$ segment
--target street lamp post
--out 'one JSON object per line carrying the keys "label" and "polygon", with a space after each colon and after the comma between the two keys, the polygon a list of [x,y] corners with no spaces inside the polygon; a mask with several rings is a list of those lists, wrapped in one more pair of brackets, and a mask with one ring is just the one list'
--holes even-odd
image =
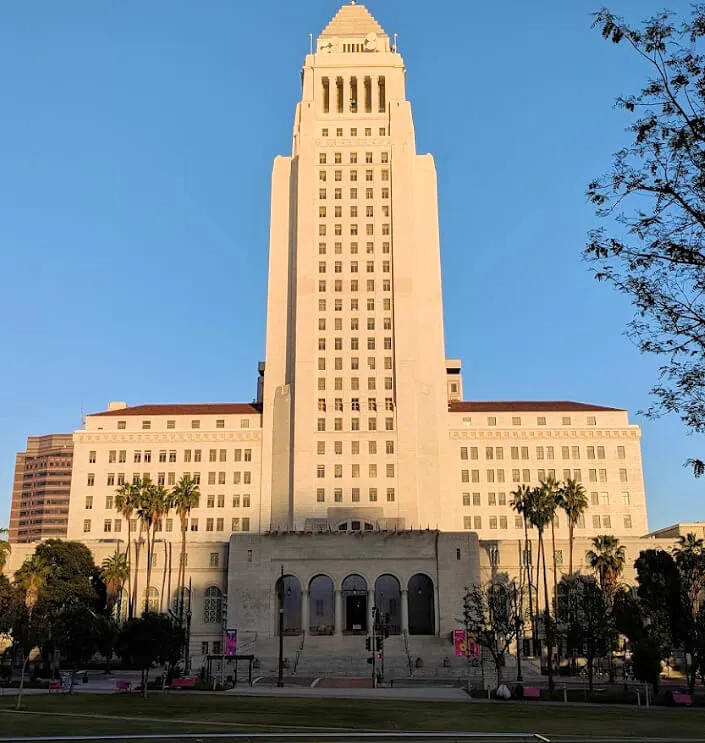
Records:
{"label": "street lamp post", "polygon": [[281,569],[281,574],[279,584],[279,649],[278,668],[277,687],[283,687],[283,643],[284,621],[284,567],[282,564]]}

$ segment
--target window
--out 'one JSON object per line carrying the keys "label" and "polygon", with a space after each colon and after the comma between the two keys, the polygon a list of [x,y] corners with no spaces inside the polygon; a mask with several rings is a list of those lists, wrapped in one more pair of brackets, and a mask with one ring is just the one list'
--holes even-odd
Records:
{"label": "window", "polygon": [[387,488],[386,494],[387,498],[387,502],[394,502],[395,500],[395,489],[393,488]]}
{"label": "window", "polygon": [[471,530],[472,528],[472,517],[470,516],[467,516],[463,517],[463,528],[466,530]]}
{"label": "window", "polygon": [[571,424],[571,417],[569,416],[566,416],[562,417],[562,425],[565,425],[570,426]]}
{"label": "window", "polygon": [[96,461],[96,452],[96,450],[89,451],[89,457],[88,459],[89,463],[95,463]]}
{"label": "window", "polygon": [[149,420],[143,420],[142,423],[142,430],[150,430],[151,428],[151,421]]}
{"label": "window", "polygon": [[118,421],[117,424],[117,429],[120,430],[125,430],[126,428],[126,421],[122,420],[124,421]]}
{"label": "window", "polygon": [[594,416],[588,416],[587,419],[587,425],[591,426],[595,426],[596,424],[596,417]]}
{"label": "window", "polygon": [[629,529],[633,528],[632,527],[632,519],[631,515],[627,515],[625,516],[624,517],[624,528]]}
{"label": "window", "polygon": [[537,425],[541,426],[545,426],[546,424],[546,417],[544,416],[541,416],[537,417]]}
{"label": "window", "polygon": [[627,470],[628,469],[623,468],[619,469],[619,481],[622,482],[628,482],[628,477]]}
{"label": "window", "polygon": [[190,525],[190,531],[193,532],[197,532],[198,530],[198,519],[196,518],[191,518]]}
{"label": "window", "polygon": [[222,622],[222,593],[219,588],[212,586],[207,588],[204,595],[203,620],[203,624],[216,624]]}
{"label": "window", "polygon": [[86,496],[85,499],[85,509],[90,510],[92,509],[93,505],[93,496]]}
{"label": "window", "polygon": [[87,533],[91,531],[91,520],[87,519],[83,521],[83,533]]}
{"label": "window", "polygon": [[200,420],[192,420],[191,423],[191,428],[194,429],[200,429]]}
{"label": "window", "polygon": [[521,417],[515,416],[513,417],[512,418],[512,425],[521,425]]}
{"label": "window", "polygon": [[617,455],[618,459],[624,459],[626,458],[625,451],[625,447],[623,446],[617,446]]}
{"label": "window", "polygon": [[494,416],[489,416],[487,419],[487,425],[490,426],[496,426],[497,424],[496,417]]}
{"label": "window", "polygon": [[95,474],[90,472],[87,476],[87,486],[94,486],[95,484]]}
{"label": "window", "polygon": [[112,532],[112,521],[111,519],[107,519],[105,520],[104,521],[104,533],[107,533]]}
{"label": "window", "polygon": [[630,496],[629,492],[622,492],[621,495],[623,505],[630,505]]}

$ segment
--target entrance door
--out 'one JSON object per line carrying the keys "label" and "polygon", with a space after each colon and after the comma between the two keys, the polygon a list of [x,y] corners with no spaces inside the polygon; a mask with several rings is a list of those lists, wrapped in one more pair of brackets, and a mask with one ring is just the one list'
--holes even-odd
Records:
{"label": "entrance door", "polygon": [[350,632],[367,632],[367,596],[363,595],[346,596],[346,616],[345,631]]}

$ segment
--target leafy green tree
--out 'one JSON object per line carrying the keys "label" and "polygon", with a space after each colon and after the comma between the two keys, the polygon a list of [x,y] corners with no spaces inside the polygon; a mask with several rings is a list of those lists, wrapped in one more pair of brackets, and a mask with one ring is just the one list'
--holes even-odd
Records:
{"label": "leafy green tree", "polygon": [[17,588],[11,584],[8,578],[4,575],[0,574],[0,634],[5,634],[11,631],[15,622],[17,613],[19,608],[20,598]]}
{"label": "leafy green tree", "polygon": [[105,674],[111,674],[111,666],[120,627],[112,616],[101,615],[97,615],[94,620],[96,625],[96,642],[98,652],[102,655],[105,660]]}
{"label": "leafy green tree", "polygon": [[562,578],[559,593],[561,599],[558,603],[557,621],[564,626],[568,649],[575,654],[584,654],[587,662],[589,693],[593,690],[595,660],[606,655],[609,650],[613,633],[611,619],[607,611],[607,605],[604,592],[593,577],[579,574],[572,574]]}
{"label": "leafy green tree", "polygon": [[661,653],[658,642],[653,638],[646,635],[636,642],[632,647],[632,662],[635,677],[642,682],[652,684],[655,692],[658,691],[660,679],[661,663]]}
{"label": "leafy green tree", "polygon": [[184,618],[184,604],[186,547],[188,520],[191,510],[199,505],[200,493],[198,485],[191,477],[183,476],[173,489],[171,495],[173,507],[179,517],[181,533],[181,548],[177,580],[178,600],[177,614],[180,626],[183,626]]}
{"label": "leafy green tree", "polygon": [[78,604],[70,607],[58,615],[52,624],[52,631],[55,647],[62,652],[72,670],[70,680],[69,693],[73,688],[75,675],[81,665],[91,659],[98,649],[98,615],[86,606]]}
{"label": "leafy green tree", "polygon": [[48,572],[42,596],[40,609],[49,616],[56,616],[61,612],[73,606],[85,606],[96,612],[102,611],[105,604],[105,586],[100,577],[100,572],[95,563],[90,549],[80,542],[51,539],[38,544],[34,554],[41,563],[46,566]]}
{"label": "leafy green tree", "polygon": [[517,637],[523,618],[520,614],[521,602],[518,595],[519,587],[504,576],[499,577],[485,586],[475,584],[470,587],[466,587],[463,602],[463,619],[466,630],[480,646],[487,649],[492,656],[497,675],[497,684],[501,684],[505,658],[511,644]]}
{"label": "leafy green tree", "polygon": [[0,573],[1,575],[11,551],[11,546],[8,540],[5,538],[9,533],[8,529],[0,528]]}
{"label": "leafy green tree", "polygon": [[565,513],[568,521],[569,539],[569,574],[573,575],[574,531],[581,517],[587,509],[589,504],[585,490],[582,484],[576,480],[568,478],[561,486],[561,496],[560,507]]}
{"label": "leafy green tree", "polygon": [[[680,20],[672,12],[661,12],[639,26],[629,25],[605,7],[594,15],[594,24],[608,40],[626,47],[644,64],[648,77],[640,91],[617,99],[617,106],[628,115],[632,142],[617,152],[610,172],[588,184],[587,195],[608,225],[591,233],[584,255],[594,265],[596,278],[607,282],[631,299],[636,311],[628,331],[641,350],[663,358],[659,380],[652,390],[656,401],[649,413],[676,412],[687,425],[700,433],[705,430],[705,192],[705,56],[701,47],[705,29],[705,4],[695,3],[688,18]],[[705,470],[702,461],[693,460],[696,469]]]}
{"label": "leafy green tree", "polygon": [[184,630],[173,623],[167,616],[147,612],[140,618],[134,618],[127,621],[119,633],[116,644],[116,651],[119,656],[141,669],[144,696],[147,696],[149,669],[156,664],[175,664],[180,657],[184,642]]}

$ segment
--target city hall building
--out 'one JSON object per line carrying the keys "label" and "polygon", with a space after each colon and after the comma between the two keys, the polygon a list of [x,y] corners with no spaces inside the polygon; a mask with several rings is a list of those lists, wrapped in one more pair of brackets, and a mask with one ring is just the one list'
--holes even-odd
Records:
{"label": "city hall building", "polygon": [[[632,559],[644,545],[647,519],[638,426],[630,424],[625,410],[578,402],[464,401],[460,361],[447,359],[444,336],[436,172],[432,155],[417,153],[411,104],[405,93],[406,67],[389,36],[362,4],[344,5],[321,33],[303,65],[301,99],[295,110],[292,154],[276,157],[273,165],[265,361],[260,364],[256,403],[111,405],[104,411],[87,416],[84,427],[75,432],[68,537],[89,544],[99,559],[137,537],[137,523],[126,523],[114,507],[115,488],[143,475],[170,488],[185,474],[200,482],[200,503],[189,516],[187,565],[193,615],[191,650],[194,661],[221,650],[223,623],[239,632],[241,650],[272,656],[278,615],[277,583],[284,576],[285,632],[296,637],[297,660],[305,670],[308,648],[332,648],[351,657],[364,655],[358,634],[368,632],[374,606],[389,614],[390,629],[409,658],[424,636],[446,652],[448,632],[459,626],[464,588],[497,572],[518,575],[524,523],[511,507],[512,493],[520,484],[535,485],[549,476],[581,480],[591,504],[576,529],[575,566],[585,570],[585,552],[594,534],[617,534]],[[159,526],[151,586],[138,586],[154,608],[167,609],[175,593],[180,541],[179,519],[170,513]],[[568,570],[567,521],[561,512],[556,521],[558,571]]]}

